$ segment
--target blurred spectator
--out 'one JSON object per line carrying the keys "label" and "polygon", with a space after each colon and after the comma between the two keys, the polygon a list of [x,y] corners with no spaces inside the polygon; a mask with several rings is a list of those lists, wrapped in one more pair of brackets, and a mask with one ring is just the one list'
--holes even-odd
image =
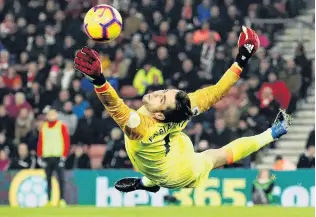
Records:
{"label": "blurred spectator", "polygon": [[117,49],[115,54],[115,58],[111,63],[110,69],[105,72],[105,75],[108,77],[113,77],[123,79],[127,76],[128,71],[131,61],[131,60],[125,57],[124,58],[124,54],[123,50],[119,49]]}
{"label": "blurred spectator", "polygon": [[90,159],[88,155],[89,154],[84,153],[82,145],[76,145],[74,148],[74,153],[68,156],[66,161],[65,164],[65,169],[69,170],[76,169],[89,169],[91,168],[90,163]]}
{"label": "blurred spectator", "polygon": [[[102,133],[104,138],[104,141],[107,142],[110,140],[110,133],[113,128],[118,127],[118,125],[116,123],[106,110],[105,109],[102,113],[101,126]],[[79,127],[78,128],[79,130]]]}
{"label": "blurred spectator", "polygon": [[24,93],[20,92],[18,92],[13,96],[8,96],[6,100],[7,100],[7,103],[5,103],[7,112],[10,117],[17,118],[17,117],[20,113],[21,109],[26,109],[27,111],[31,111],[32,108],[31,108],[30,104],[26,101]]}
{"label": "blurred spectator", "polygon": [[11,89],[13,89],[17,86],[22,86],[22,81],[21,76],[17,74],[15,69],[10,67],[7,72],[7,73],[2,75],[3,83],[4,81],[5,86]]}
{"label": "blurred spectator", "polygon": [[[59,92],[59,94],[58,99],[57,99],[53,102],[52,107],[58,111],[62,111],[63,108],[65,103],[70,99],[69,92],[68,90],[63,90]],[[46,84],[49,85],[51,84]]]}
{"label": "blurred spectator", "polygon": [[66,101],[63,107],[63,110],[58,113],[58,120],[59,120],[65,124],[68,128],[70,137],[71,136],[73,136],[77,127],[78,121],[77,115],[73,114],[73,105],[71,101],[67,101],[67,103]]}
{"label": "blurred spectator", "polygon": [[84,116],[84,112],[86,108],[90,107],[89,102],[85,100],[84,99],[82,95],[78,94],[76,95],[75,96],[75,100],[74,98],[75,104],[73,106],[73,112],[78,118],[79,119],[83,117]]}
{"label": "blurred spectator", "polygon": [[313,145],[311,145],[305,149],[307,150],[299,156],[299,159],[297,164],[297,168],[315,168],[315,146]]}
{"label": "blurred spectator", "polygon": [[11,159],[12,158],[16,157],[17,153],[17,151],[16,146],[13,145],[10,141],[10,139],[9,141],[4,133],[0,133],[0,149],[5,151],[7,156],[8,155]]}
{"label": "blurred spectator", "polygon": [[30,169],[34,169],[36,166],[36,159],[35,157],[30,155],[29,152],[27,144],[23,143],[22,143],[18,145],[18,155],[15,159],[14,157],[10,165],[9,169],[13,170]]}
{"label": "blurred spectator", "polygon": [[288,60],[284,71],[282,73],[281,71],[280,79],[284,81],[291,92],[292,96],[290,104],[288,110],[291,113],[295,111],[296,109],[296,104],[298,100],[300,95],[300,91],[302,83],[302,77],[300,71],[300,70],[296,65],[294,61],[295,60],[289,59],[291,60]]}
{"label": "blurred spectator", "polygon": [[15,144],[19,144],[22,140],[26,138],[27,135],[31,129],[31,125],[33,120],[33,113],[28,111],[27,109],[23,108],[22,110],[21,108],[19,115],[16,120],[15,125],[15,136],[14,140],[13,140]]}
{"label": "blurred spectator", "polygon": [[216,119],[215,123],[215,127],[214,127],[212,132],[210,136],[212,143],[213,144],[217,147],[215,148],[220,148],[226,145],[230,142],[232,141],[232,137],[233,135],[230,129],[227,128],[226,125],[225,121],[226,120],[218,118],[220,119]]}
{"label": "blurred spectator", "polygon": [[66,61],[64,70],[63,71],[60,75],[59,80],[60,78],[60,84],[63,90],[68,89],[70,86],[71,82],[75,76],[75,70],[73,66],[73,62],[71,61]]}
{"label": "blurred spectator", "polygon": [[99,142],[100,141],[101,133],[101,124],[99,120],[94,116],[94,112],[92,108],[91,107],[87,107],[84,111],[84,115],[83,117],[79,119],[77,127],[74,136],[74,142],[79,143],[77,142],[81,142],[84,144],[88,144],[88,145]]}
{"label": "blurred spectator", "polygon": [[201,4],[199,4],[197,8],[197,12],[200,23],[202,23],[206,21],[210,18],[211,14],[210,7],[210,0],[203,0]]}
{"label": "blurred spectator", "polygon": [[10,161],[7,154],[6,153],[3,149],[0,149],[0,171],[5,171],[9,168],[10,162]]}
{"label": "blurred spectator", "polygon": [[124,35],[128,38],[132,35],[138,30],[138,26],[140,25],[141,21],[140,14],[138,14],[135,8],[131,8],[129,11],[129,16],[125,19],[124,20]]}
{"label": "blurred spectator", "polygon": [[305,49],[303,44],[298,44],[298,45],[295,51],[295,56],[294,60],[296,64],[300,67],[302,76],[302,86],[300,92],[300,97],[305,98],[307,95],[307,90],[310,85],[312,81],[312,70],[311,61],[307,59],[305,52]]}
{"label": "blurred spectator", "polygon": [[310,146],[315,146],[315,129],[313,129],[310,133],[306,144],[306,148],[308,148]]}
{"label": "blurred spectator", "polygon": [[292,170],[296,170],[296,166],[292,163],[289,161],[285,159],[280,155],[277,155],[275,159],[275,162],[273,168],[274,170],[285,171]]}
{"label": "blurred spectator", "polygon": [[145,92],[148,86],[154,83],[156,79],[156,81],[160,84],[164,84],[162,83],[164,82],[162,72],[155,67],[148,63],[146,63],[143,69],[138,70],[133,81],[133,86],[138,90],[138,94],[142,96]]}
{"label": "blurred spectator", "polygon": [[260,43],[260,46],[264,47],[266,50],[270,45],[270,41],[266,34],[263,33],[261,29],[257,29],[256,32],[257,32]]}
{"label": "blurred spectator", "polygon": [[125,146],[122,140],[122,133],[119,128],[115,128],[111,130],[111,140],[107,145],[107,150],[105,154],[103,159],[102,164],[104,168],[132,168],[132,165],[129,159],[125,150]]}
{"label": "blurred spectator", "polygon": [[269,170],[265,169],[264,170],[260,170],[256,179],[254,180],[252,188],[252,200],[254,204],[272,204],[273,202],[273,194],[272,194],[275,183],[275,181],[273,177],[271,175]]}
{"label": "blurred spectator", "polygon": [[8,116],[7,112],[4,106],[0,106],[0,132],[5,133],[5,134],[8,138],[13,139],[14,135],[15,121],[12,117]]}

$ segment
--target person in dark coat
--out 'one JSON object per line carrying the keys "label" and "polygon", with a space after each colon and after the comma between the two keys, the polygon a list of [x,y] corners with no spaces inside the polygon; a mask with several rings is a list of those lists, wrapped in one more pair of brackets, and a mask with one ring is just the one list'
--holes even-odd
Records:
{"label": "person in dark coat", "polygon": [[308,147],[305,152],[301,154],[298,161],[297,168],[315,168],[315,146],[312,146],[312,145]]}
{"label": "person in dark coat", "polygon": [[21,143],[18,147],[18,157],[14,158],[13,159],[10,165],[9,169],[12,170],[31,169],[37,168],[36,167],[36,159],[35,157],[30,155],[29,152],[27,144],[23,143]]}
{"label": "person in dark coat", "polygon": [[79,169],[91,169],[90,158],[86,152],[85,154],[82,145],[80,145],[80,144],[75,146],[75,150],[73,154],[69,155],[65,163],[65,166],[66,170]]}

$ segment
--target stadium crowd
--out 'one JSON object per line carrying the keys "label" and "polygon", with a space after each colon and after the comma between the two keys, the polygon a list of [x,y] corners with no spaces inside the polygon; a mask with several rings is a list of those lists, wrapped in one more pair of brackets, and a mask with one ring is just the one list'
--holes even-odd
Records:
{"label": "stadium crowd", "polygon": [[[141,96],[148,92],[165,88],[179,88],[190,92],[206,85],[211,85],[218,81],[227,68],[233,63],[237,50],[238,33],[246,18],[283,18],[296,16],[302,1],[264,0],[243,1],[231,0],[205,0],[201,1],[185,0],[123,0],[111,2],[106,1],[56,0],[11,0],[0,0],[0,170],[37,167],[36,152],[39,130],[49,106],[59,111],[59,119],[67,125],[71,138],[72,150],[66,162],[66,168],[132,168],[125,151],[122,133],[103,107],[94,93],[92,84],[73,68],[73,59],[76,51],[86,45],[100,52],[104,74],[130,107],[136,109],[141,106]],[[214,108],[192,120],[185,131],[191,138],[197,151],[221,147],[238,137],[255,135],[269,127],[280,108],[288,108],[290,112],[295,112],[297,101],[306,98],[307,89],[311,82],[311,65],[304,52],[304,47],[299,43],[292,60],[285,61],[277,50],[272,49],[275,35],[282,31],[282,26],[254,26],[259,36],[261,47],[242,74],[242,79]],[[83,15],[91,6],[99,3],[111,3],[119,9],[124,19],[124,31],[117,40],[107,44],[99,44],[87,38],[82,28]],[[91,163],[88,150],[91,144],[106,144],[106,151],[101,165]],[[250,167],[252,163],[261,158],[257,156],[251,156],[236,166]],[[315,146],[313,140],[309,146]]]}

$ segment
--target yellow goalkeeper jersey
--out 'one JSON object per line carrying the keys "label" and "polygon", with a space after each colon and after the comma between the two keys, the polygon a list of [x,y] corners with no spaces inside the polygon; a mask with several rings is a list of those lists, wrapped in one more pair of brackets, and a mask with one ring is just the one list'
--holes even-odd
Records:
{"label": "yellow goalkeeper jersey", "polygon": [[[131,161],[135,168],[150,180],[160,186],[169,188],[190,187],[195,187],[194,182],[200,177],[200,173],[205,172],[205,165],[199,161],[199,156],[194,153],[193,145],[190,138],[181,131],[187,126],[188,121],[184,121],[180,123],[162,123],[145,114],[143,106],[137,111],[130,109],[117,94],[108,82],[107,83],[100,87],[95,87],[95,91],[109,113],[123,131],[125,135],[125,142],[126,150]],[[191,108],[194,114],[197,115],[207,110],[224,96],[239,78],[241,69],[237,64],[233,64],[226,72],[217,84],[212,86],[203,88],[189,94],[191,104]]]}

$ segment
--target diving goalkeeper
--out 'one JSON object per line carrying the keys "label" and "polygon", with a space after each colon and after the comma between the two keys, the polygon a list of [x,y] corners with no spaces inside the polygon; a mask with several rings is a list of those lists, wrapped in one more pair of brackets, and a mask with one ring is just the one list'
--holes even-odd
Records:
{"label": "diving goalkeeper", "polygon": [[235,62],[224,74],[216,85],[204,88],[188,94],[184,91],[173,89],[156,91],[143,97],[143,105],[139,110],[135,111],[129,108],[118,95],[102,74],[99,56],[97,52],[86,47],[77,53],[75,60],[75,68],[80,71],[93,82],[96,94],[111,116],[124,132],[126,150],[133,165],[143,176],[142,178],[125,178],[116,182],[115,188],[123,192],[128,192],[136,190],[145,190],[156,193],[161,187],[172,188],[193,188],[202,185],[207,179],[211,170],[218,167],[238,161],[257,151],[264,146],[279,138],[288,132],[289,118],[286,112],[282,111],[271,128],[256,136],[240,138],[219,149],[207,150],[201,153],[194,153],[193,145],[188,136],[182,132],[192,117],[206,111],[223,97],[238,80],[243,68],[258,49],[259,41],[255,32],[251,28],[243,27],[238,42],[239,52],[236,57]]}

